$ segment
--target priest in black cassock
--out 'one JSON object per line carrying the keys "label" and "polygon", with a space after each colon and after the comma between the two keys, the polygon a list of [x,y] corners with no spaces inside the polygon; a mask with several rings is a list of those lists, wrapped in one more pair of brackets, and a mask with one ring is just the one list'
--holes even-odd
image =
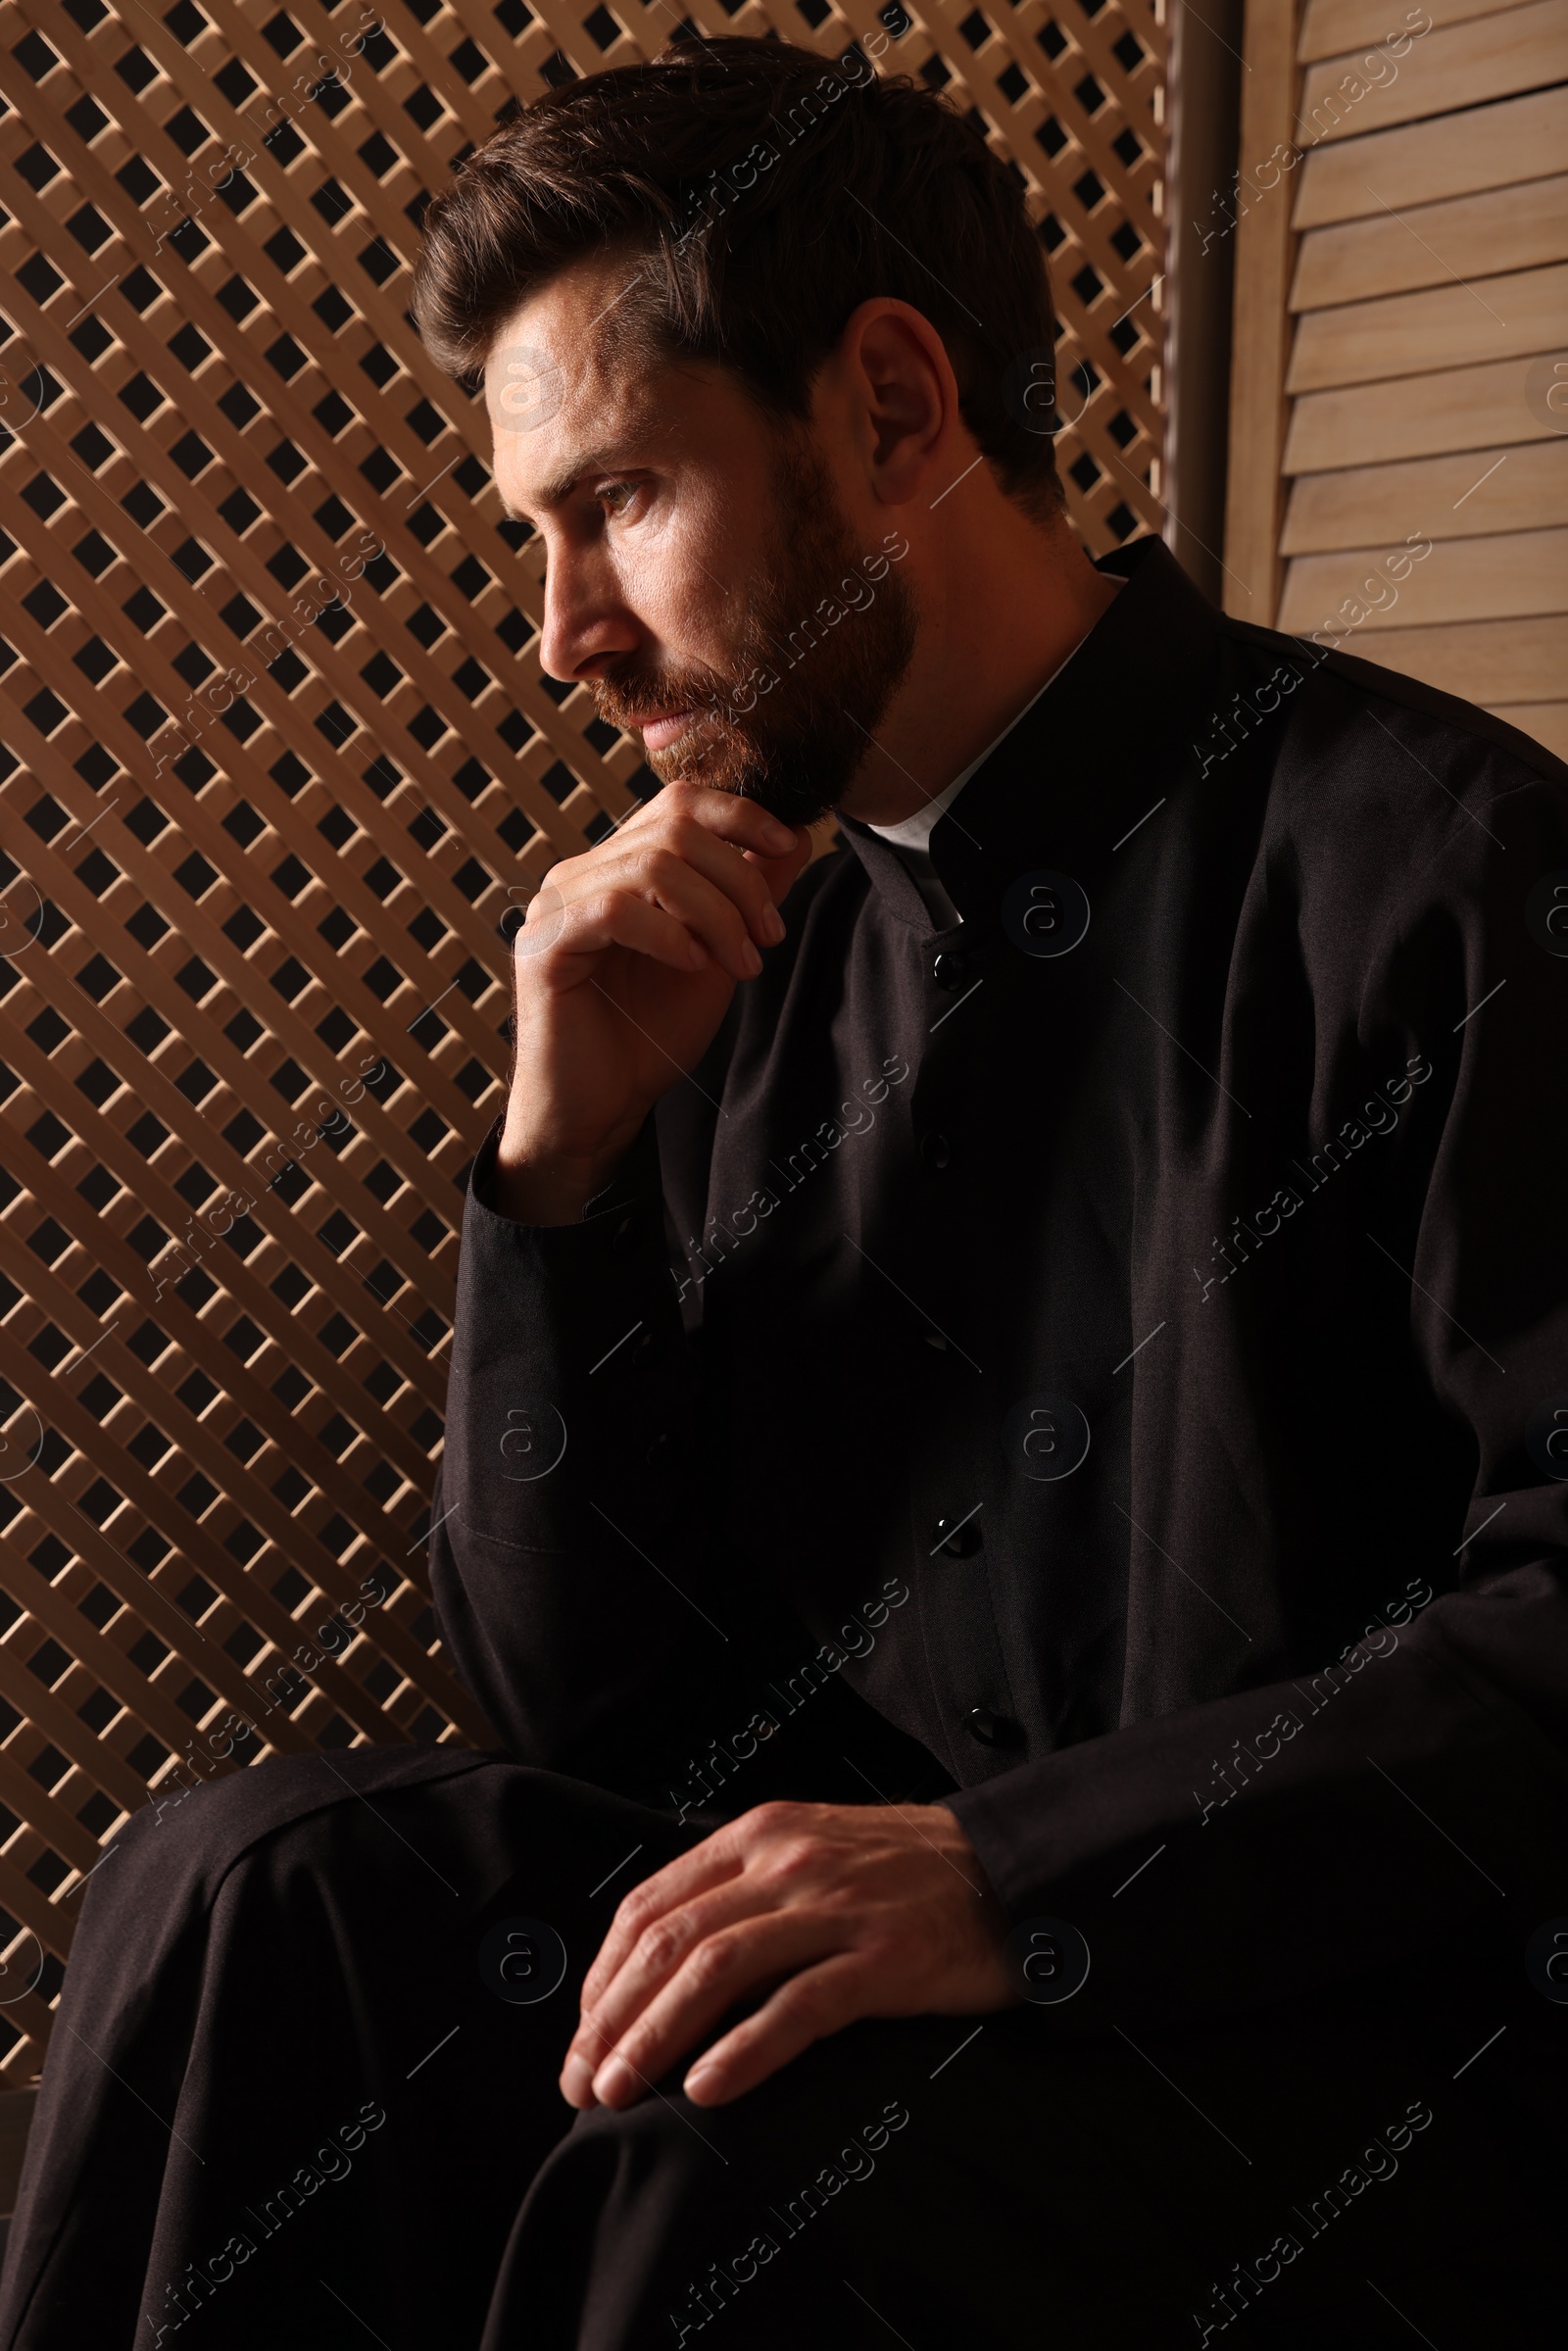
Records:
{"label": "priest in black cassock", "polygon": [[[1568,769],[1513,728],[1336,646],[1220,617],[1154,538],[1091,563],[1061,514],[1046,273],[1011,177],[952,109],[919,87],[769,41],[718,40],[556,89],[473,154],[428,215],[415,305],[429,349],[486,393],[498,492],[548,556],[540,664],[640,737],[660,791],[544,881],[517,935],[515,1053],[507,1107],[472,1165],[430,1561],[443,1641],[496,1729],[497,1752],[398,1746],[268,1761],[130,1822],[86,1886],[12,2236],[0,2327],[7,2351],[166,2344],[629,2351],[662,2344],[1128,2347],[1525,2344],[1563,2303],[1563,2058],[1568,2030]],[[814,860],[806,827],[832,808],[843,839]],[[1412,529],[1392,574],[1445,553]]]}

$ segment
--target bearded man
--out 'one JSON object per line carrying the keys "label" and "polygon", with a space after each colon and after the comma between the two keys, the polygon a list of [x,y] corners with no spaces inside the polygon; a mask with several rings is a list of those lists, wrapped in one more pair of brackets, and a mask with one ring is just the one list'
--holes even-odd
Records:
{"label": "bearded man", "polygon": [[487,401],[499,496],[546,563],[540,665],[640,740],[657,790],[594,845],[552,865],[515,938],[515,1054],[506,1107],[472,1166],[431,1565],[443,1638],[501,1748],[352,1749],[246,1770],[122,1833],[88,1887],[16,2223],[0,2340],[28,2350],[146,2340],[639,2351],[656,2343],[1170,2345],[1523,2342],[1561,2287],[1562,2151],[1548,2119],[1568,1944],[1564,1446],[1568,770],[1508,725],[1345,653],[1221,618],[1152,537],[1092,563],[1065,520],[1053,455],[1054,327],[1043,259],[1011,175],[953,109],[914,84],[767,41],[707,41],[554,90],[472,154],[428,213],[415,307],[430,351]]}

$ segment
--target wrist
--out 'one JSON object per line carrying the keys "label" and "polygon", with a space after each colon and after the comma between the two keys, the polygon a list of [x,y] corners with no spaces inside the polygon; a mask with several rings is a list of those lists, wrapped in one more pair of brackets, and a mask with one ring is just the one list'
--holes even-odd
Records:
{"label": "wrist", "polygon": [[490,1186],[491,1203],[500,1214],[519,1223],[538,1226],[556,1226],[581,1221],[586,1203],[604,1190],[612,1180],[624,1153],[620,1151],[581,1158],[530,1153],[524,1146],[510,1145],[504,1132],[497,1147]]}
{"label": "wrist", "polygon": [[923,1808],[927,1818],[921,1825],[939,1850],[956,1866],[979,1897],[988,1922],[1003,1938],[1009,1930],[1010,1918],[961,1822],[946,1803],[938,1802]]}

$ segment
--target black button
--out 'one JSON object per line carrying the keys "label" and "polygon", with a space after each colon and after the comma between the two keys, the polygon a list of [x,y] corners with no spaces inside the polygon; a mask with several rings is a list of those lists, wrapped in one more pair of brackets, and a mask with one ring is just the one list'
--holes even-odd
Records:
{"label": "black button", "polygon": [[618,1222],[612,1236],[611,1245],[613,1251],[623,1254],[636,1245],[636,1220],[634,1214],[626,1213]]}
{"label": "black button", "polygon": [[980,1547],[982,1538],[978,1523],[978,1512],[972,1512],[960,1521],[950,1515],[939,1517],[933,1530],[937,1540],[932,1550],[954,1557],[968,1557]]}
{"label": "black button", "polygon": [[637,1340],[632,1350],[633,1360],[640,1365],[645,1365],[657,1343],[653,1331],[645,1330]]}
{"label": "black button", "polygon": [[1007,1717],[996,1714],[984,1707],[977,1706],[966,1713],[963,1719],[969,1734],[980,1743],[990,1746],[1005,1746],[1017,1743],[1020,1738],[1019,1727]]}
{"label": "black button", "polygon": [[936,1170],[945,1169],[950,1162],[952,1148],[947,1137],[933,1130],[928,1132],[922,1139],[919,1148],[922,1160],[928,1168]]}
{"label": "black button", "polygon": [[936,983],[946,991],[956,994],[960,993],[972,976],[972,965],[970,957],[960,952],[947,951],[938,955],[934,962],[932,975]]}
{"label": "black button", "polygon": [[670,1445],[668,1431],[661,1431],[652,1441],[647,1447],[645,1457],[650,1467],[660,1467],[667,1457]]}
{"label": "black button", "polygon": [[940,1332],[934,1329],[928,1329],[923,1335],[925,1343],[936,1350],[943,1351],[947,1349],[949,1343],[945,1336]]}

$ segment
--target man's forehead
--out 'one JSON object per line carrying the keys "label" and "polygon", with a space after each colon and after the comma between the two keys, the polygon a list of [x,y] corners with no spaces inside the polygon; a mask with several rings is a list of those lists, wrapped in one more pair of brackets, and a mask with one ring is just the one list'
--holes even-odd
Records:
{"label": "man's forehead", "polygon": [[612,296],[618,279],[602,272],[570,272],[518,310],[498,334],[485,367],[484,388],[494,433],[496,469],[505,495],[529,508],[554,502],[576,472],[643,441],[670,424],[666,405],[659,399],[654,370],[643,365],[604,327],[607,285]]}

